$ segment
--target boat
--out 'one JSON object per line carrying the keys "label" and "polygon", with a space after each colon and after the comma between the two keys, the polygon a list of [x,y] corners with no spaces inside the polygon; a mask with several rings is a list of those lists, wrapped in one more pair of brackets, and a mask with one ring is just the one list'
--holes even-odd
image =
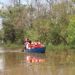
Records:
{"label": "boat", "polygon": [[45,51],[46,47],[42,47],[40,48],[36,48],[28,49],[24,49],[24,52],[31,53],[45,53]]}

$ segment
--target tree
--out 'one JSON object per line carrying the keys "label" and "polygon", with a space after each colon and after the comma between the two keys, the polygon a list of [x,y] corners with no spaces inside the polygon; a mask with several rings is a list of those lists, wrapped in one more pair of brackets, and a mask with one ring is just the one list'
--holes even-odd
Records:
{"label": "tree", "polygon": [[[4,22],[4,26],[5,38],[9,40],[9,38],[14,39],[15,42],[19,41],[23,42],[22,41],[24,37],[25,36],[29,36],[27,37],[33,38],[34,34],[36,36],[37,33],[37,37],[33,39],[35,39],[35,40],[39,39],[43,42],[47,44],[50,43],[54,44],[55,45],[63,43],[67,44],[67,40],[66,39],[67,37],[66,32],[67,34],[67,29],[69,24],[69,20],[68,16],[69,18],[68,7],[67,2],[58,3],[54,3],[54,0],[46,0],[46,4],[40,2],[42,1],[38,0],[34,0],[34,3],[33,0],[31,0],[30,4],[29,2],[26,3],[28,3],[27,5],[23,5],[21,4],[21,0],[12,0],[15,1],[19,2],[19,5],[14,5],[14,7],[10,6],[4,16],[8,19]],[[13,34],[13,36],[9,36],[11,35]]]}
{"label": "tree", "polygon": [[[52,34],[51,40],[53,44],[60,44],[61,42],[66,43],[67,43],[66,39],[67,35],[66,37],[67,28],[69,24],[69,21],[67,12],[67,8],[66,3],[62,2],[64,3],[56,4],[54,5],[52,9],[51,16],[52,25],[51,36]],[[61,10],[61,8],[62,8],[62,9]]]}
{"label": "tree", "polygon": [[68,32],[67,33],[68,35],[67,40],[70,45],[75,45],[75,31],[74,33],[75,29],[75,15],[71,15],[70,18],[70,22],[67,30]]}
{"label": "tree", "polygon": [[21,4],[21,0],[11,0],[11,3],[15,6],[16,5],[20,5]]}
{"label": "tree", "polygon": [[[5,13],[5,16],[7,16],[5,21],[4,21],[3,25],[4,26],[3,29],[4,29],[4,32],[5,34],[4,35],[5,37],[4,37],[7,41],[10,41],[10,42],[17,42],[18,41],[19,43],[22,43],[23,40],[23,37],[24,37],[24,29],[26,25],[25,25],[25,22],[26,20],[25,19],[26,19],[26,15],[28,15],[26,14],[27,12],[25,12],[25,10],[26,8],[22,6],[18,7],[18,6],[15,6],[15,8],[14,7],[10,7],[9,10]],[[22,16],[21,14],[23,14]],[[19,10],[20,9],[20,10]],[[20,42],[19,41],[20,41]]]}
{"label": "tree", "polygon": [[72,2],[75,2],[75,0],[72,0]]}

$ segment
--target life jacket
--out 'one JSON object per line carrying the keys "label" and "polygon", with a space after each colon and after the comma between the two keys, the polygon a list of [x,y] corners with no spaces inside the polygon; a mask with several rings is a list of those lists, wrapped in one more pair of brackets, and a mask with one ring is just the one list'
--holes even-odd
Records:
{"label": "life jacket", "polygon": [[33,42],[31,43],[32,47],[33,48],[38,48],[42,47],[40,42]]}

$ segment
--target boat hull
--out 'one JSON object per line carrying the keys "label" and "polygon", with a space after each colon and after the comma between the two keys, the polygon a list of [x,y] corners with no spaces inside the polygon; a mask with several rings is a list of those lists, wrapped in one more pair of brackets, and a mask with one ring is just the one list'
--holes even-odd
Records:
{"label": "boat hull", "polygon": [[31,53],[45,53],[45,49],[47,48],[43,47],[41,48],[40,48],[28,49],[24,50],[24,52]]}

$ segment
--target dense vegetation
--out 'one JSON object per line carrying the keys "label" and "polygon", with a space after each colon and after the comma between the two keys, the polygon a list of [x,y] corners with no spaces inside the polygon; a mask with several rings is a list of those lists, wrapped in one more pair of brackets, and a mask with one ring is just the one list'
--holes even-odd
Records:
{"label": "dense vegetation", "polygon": [[45,0],[45,3],[41,3],[41,1],[39,0],[31,0],[31,3],[30,1],[28,5],[28,1],[26,5],[22,5],[20,0],[12,0],[13,4],[13,6],[7,6],[8,10],[1,11],[0,14],[4,19],[3,20],[3,29],[2,29],[0,34],[1,36],[0,38],[3,39],[4,43],[17,44],[23,44],[23,41],[24,37],[27,37],[34,41],[34,40],[38,40],[42,42],[50,47],[50,45],[57,46],[63,44],[65,47],[66,45],[72,47],[70,48],[74,48],[75,42],[75,11],[74,0],[72,1],[74,2],[68,1],[62,1],[61,3],[55,2],[52,1],[54,0]]}

